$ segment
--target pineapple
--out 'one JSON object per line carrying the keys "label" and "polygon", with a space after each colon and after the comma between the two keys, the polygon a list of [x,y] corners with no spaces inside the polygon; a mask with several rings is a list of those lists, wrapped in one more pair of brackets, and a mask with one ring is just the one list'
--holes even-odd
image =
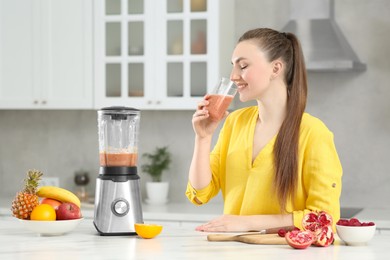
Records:
{"label": "pineapple", "polygon": [[23,190],[17,193],[12,203],[12,207],[11,209],[14,216],[20,219],[30,219],[30,215],[32,211],[39,203],[39,199],[36,193],[39,182],[43,173],[37,170],[29,170],[26,179],[24,180],[25,186]]}

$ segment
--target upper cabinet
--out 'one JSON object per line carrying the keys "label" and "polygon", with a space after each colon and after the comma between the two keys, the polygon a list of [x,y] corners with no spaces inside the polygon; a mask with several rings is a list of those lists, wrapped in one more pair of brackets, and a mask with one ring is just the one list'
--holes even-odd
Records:
{"label": "upper cabinet", "polygon": [[58,0],[54,1],[42,0],[33,1],[29,0],[19,0],[5,1],[1,0],[0,5],[0,102],[0,108],[7,109],[78,109],[93,108],[93,90],[92,85],[93,73],[93,11],[92,0]]}
{"label": "upper cabinet", "polygon": [[95,7],[95,108],[116,105],[132,106],[141,109],[196,109],[196,103],[209,89],[213,88],[220,76],[228,76],[231,68],[230,58],[234,45],[234,25],[233,0],[96,0]]}

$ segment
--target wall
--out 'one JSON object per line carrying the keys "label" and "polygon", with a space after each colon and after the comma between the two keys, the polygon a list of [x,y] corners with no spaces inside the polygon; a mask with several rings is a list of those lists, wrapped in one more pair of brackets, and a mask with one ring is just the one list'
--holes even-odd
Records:
{"label": "wall", "polygon": [[[390,0],[335,0],[335,19],[361,60],[367,64],[367,72],[329,73],[309,73],[309,99],[307,108],[308,112],[322,119],[335,134],[335,141],[344,170],[342,200],[342,206],[369,206],[374,207],[389,206],[390,190],[390,162],[388,158],[390,153],[390,72],[390,33],[390,19],[388,15],[390,8]],[[96,111],[11,111],[1,110],[0,115],[0,196],[13,196],[29,168],[37,168],[43,170],[46,176],[60,176],[61,185],[74,190],[73,177],[74,172],[81,169],[89,170],[92,178],[90,189],[92,192],[98,168],[97,150]],[[170,200],[178,202],[186,201],[184,194],[187,177],[187,172],[191,157],[193,145],[193,133],[191,123],[192,111],[143,111],[141,122],[140,153],[153,150],[156,146],[169,145],[174,159],[170,172],[163,177],[171,181]],[[236,0],[235,31],[237,37],[248,29],[256,27],[268,27],[280,29],[287,23],[289,9],[284,0]],[[150,178],[141,174],[143,190],[144,182]],[[214,202],[221,202],[220,196]]]}

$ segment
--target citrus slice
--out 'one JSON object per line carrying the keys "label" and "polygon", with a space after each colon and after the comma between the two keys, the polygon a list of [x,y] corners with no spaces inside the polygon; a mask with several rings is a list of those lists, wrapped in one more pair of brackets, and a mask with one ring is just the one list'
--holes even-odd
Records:
{"label": "citrus slice", "polygon": [[143,237],[141,238],[149,239],[154,237],[160,234],[162,230],[163,226],[161,225],[152,224],[148,224],[136,223],[135,225],[134,223],[135,230],[138,236]]}
{"label": "citrus slice", "polygon": [[30,218],[31,220],[50,221],[55,221],[56,219],[56,214],[55,210],[51,205],[45,204],[41,204],[37,206],[36,206],[31,213]]}

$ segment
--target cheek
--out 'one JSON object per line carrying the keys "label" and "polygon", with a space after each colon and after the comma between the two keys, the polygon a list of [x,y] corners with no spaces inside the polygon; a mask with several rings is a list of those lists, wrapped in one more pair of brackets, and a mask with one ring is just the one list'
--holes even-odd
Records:
{"label": "cheek", "polygon": [[248,84],[257,85],[267,84],[269,81],[269,76],[264,71],[258,70],[247,70],[242,76],[243,78]]}
{"label": "cheek", "polygon": [[256,81],[257,76],[258,78],[258,73],[255,72],[257,71],[251,70],[247,70],[242,74],[242,78],[248,83],[255,81]]}

